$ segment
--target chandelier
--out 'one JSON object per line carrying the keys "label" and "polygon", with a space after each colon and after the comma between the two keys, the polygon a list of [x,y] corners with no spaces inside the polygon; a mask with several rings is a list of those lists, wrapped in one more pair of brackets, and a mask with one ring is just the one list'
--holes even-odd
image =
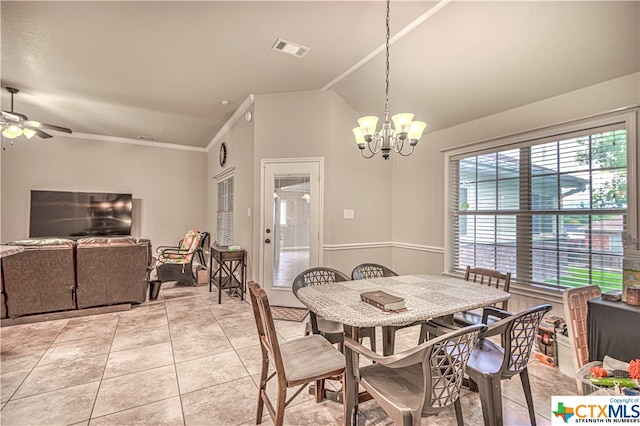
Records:
{"label": "chandelier", "polygon": [[[392,116],[393,128],[389,119],[389,73],[390,7],[390,0],[386,0],[386,82],[384,120],[380,131],[376,131],[379,118],[375,116],[365,116],[358,120],[359,127],[355,127],[353,131],[358,147],[365,158],[371,158],[377,153],[382,152],[382,156],[385,160],[389,159],[391,150],[403,156],[408,156],[412,154],[414,149],[421,137],[426,125],[423,121],[413,121],[414,113],[400,113]],[[410,150],[403,150],[406,143],[410,146]]]}

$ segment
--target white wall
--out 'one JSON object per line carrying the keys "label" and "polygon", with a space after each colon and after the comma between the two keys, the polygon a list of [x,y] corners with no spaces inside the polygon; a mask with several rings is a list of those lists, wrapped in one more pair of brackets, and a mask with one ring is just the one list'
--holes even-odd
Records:
{"label": "white wall", "polygon": [[183,237],[188,228],[206,229],[206,153],[185,150],[56,136],[47,140],[36,138],[29,140],[21,138],[3,152],[1,159],[1,180],[2,211],[1,224],[2,242],[27,238],[29,226],[29,198],[31,189],[91,192],[113,192],[132,193],[134,198],[142,199],[142,222],[141,237],[151,239],[153,246],[174,245]]}
{"label": "white wall", "polygon": [[[355,126],[358,114],[337,95],[333,92],[310,91],[278,94],[257,95],[254,104],[255,117],[254,186],[254,241],[262,241],[259,227],[260,163],[262,159],[273,158],[324,157],[325,176],[323,226],[323,239],[324,247],[323,264],[339,269],[348,274],[356,264],[372,260],[387,264],[391,262],[391,248],[371,248],[371,242],[391,242],[391,189],[392,167],[390,162],[383,163],[381,159],[367,161],[362,159],[353,139],[351,128]],[[254,279],[258,279],[260,245],[256,243],[253,254],[255,271]],[[355,210],[355,220],[347,220],[342,217],[345,209]],[[357,247],[344,247],[347,243]]]}
{"label": "white wall", "polygon": [[[211,235],[211,244],[215,241],[216,234],[217,206],[217,181],[214,177],[227,170],[233,168],[234,182],[234,245],[239,245],[247,250],[247,272],[249,278],[253,269],[253,258],[250,251],[253,245],[254,193],[253,183],[255,171],[253,165],[254,133],[254,122],[247,122],[244,118],[240,118],[233,124],[229,130],[217,143],[213,145],[208,155],[207,190],[208,197],[207,210],[207,222]],[[224,168],[220,166],[219,160],[220,146],[223,141],[227,146],[227,161]],[[251,209],[251,216],[248,215],[248,209]],[[252,107],[249,111],[253,111]]]}

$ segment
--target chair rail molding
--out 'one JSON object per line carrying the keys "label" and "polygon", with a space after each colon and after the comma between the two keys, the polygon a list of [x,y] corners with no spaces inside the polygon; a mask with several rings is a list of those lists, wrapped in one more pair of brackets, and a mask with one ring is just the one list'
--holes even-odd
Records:
{"label": "chair rail molding", "polygon": [[359,250],[360,249],[387,248],[399,248],[418,251],[422,251],[440,254],[444,254],[444,248],[442,247],[429,246],[416,244],[389,241],[387,242],[373,242],[359,243],[337,244],[327,244],[323,245],[323,251]]}

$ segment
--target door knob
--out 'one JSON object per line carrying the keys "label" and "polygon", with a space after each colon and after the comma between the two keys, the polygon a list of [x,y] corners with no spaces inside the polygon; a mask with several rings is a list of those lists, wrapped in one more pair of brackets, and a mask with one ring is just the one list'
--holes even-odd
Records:
{"label": "door knob", "polygon": [[271,242],[271,241],[268,237],[266,240],[265,238],[265,243],[267,243],[267,244]]}

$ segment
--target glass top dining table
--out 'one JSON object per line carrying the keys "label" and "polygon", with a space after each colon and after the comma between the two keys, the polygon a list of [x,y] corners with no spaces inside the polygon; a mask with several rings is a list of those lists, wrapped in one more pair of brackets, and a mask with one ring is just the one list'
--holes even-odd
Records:
{"label": "glass top dining table", "polygon": [[[343,323],[346,336],[358,339],[358,328],[375,326],[390,327],[401,326],[496,304],[510,298],[510,294],[498,289],[452,277],[440,275],[403,275],[405,276],[387,277],[311,285],[298,290],[297,297],[308,309],[329,320]],[[345,383],[345,394],[344,409],[346,424],[357,424],[357,403],[358,397],[357,386],[349,379],[354,366],[348,364],[354,361],[352,351],[345,346],[345,356],[347,360],[347,379]],[[407,310],[402,312],[386,312],[361,300],[360,293],[378,290],[404,298]]]}

